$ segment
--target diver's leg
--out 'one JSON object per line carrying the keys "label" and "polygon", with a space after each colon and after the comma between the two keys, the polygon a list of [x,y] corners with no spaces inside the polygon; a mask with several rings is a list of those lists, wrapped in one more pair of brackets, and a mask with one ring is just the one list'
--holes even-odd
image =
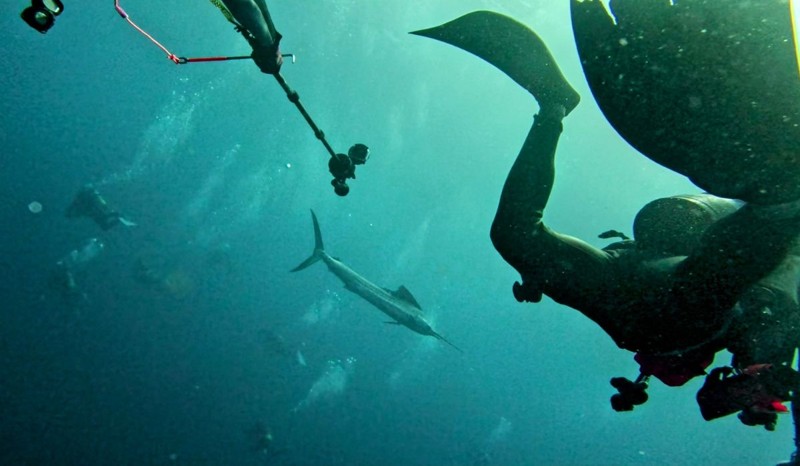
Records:
{"label": "diver's leg", "polygon": [[[543,291],[560,302],[584,311],[593,294],[601,287],[600,281],[607,278],[608,256],[604,251],[597,249],[578,239],[554,232],[543,224],[542,217],[551,192],[554,180],[554,160],[557,144],[562,130],[563,106],[544,106],[534,119],[534,123],[506,180],[491,231],[491,239],[495,248],[505,260],[520,273],[523,282],[514,285],[514,295],[518,301],[539,302]],[[604,327],[603,316],[588,316]]]}
{"label": "diver's leg", "polygon": [[223,0],[226,6],[237,21],[249,32],[252,38],[247,38],[253,50],[251,57],[262,72],[269,74],[278,74],[283,62],[279,47],[281,36],[276,30],[268,11],[264,0]]}
{"label": "diver's leg", "polygon": [[540,228],[544,211],[553,186],[555,173],[554,166],[555,153],[562,129],[563,106],[541,110],[534,118],[534,123],[508,175],[504,185],[491,231],[491,238],[496,248],[507,261],[512,262],[515,248],[526,234]]}
{"label": "diver's leg", "polygon": [[258,6],[266,23],[273,41],[277,41],[280,34],[277,32],[270,14],[265,0],[254,0]]}
{"label": "diver's leg", "polygon": [[269,47],[274,44],[275,38],[271,32],[260,6],[256,4],[254,0],[222,0],[226,7],[240,24],[249,32],[253,35],[258,45],[265,47]]}
{"label": "diver's leg", "polygon": [[264,0],[254,0],[254,1],[257,5],[261,11],[263,16],[265,17],[265,19],[269,17],[268,9],[267,8],[266,1]]}

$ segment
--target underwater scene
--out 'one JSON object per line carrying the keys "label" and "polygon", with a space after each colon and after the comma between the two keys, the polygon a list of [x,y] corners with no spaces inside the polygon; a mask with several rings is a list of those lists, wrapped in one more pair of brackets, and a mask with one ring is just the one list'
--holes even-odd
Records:
{"label": "underwater scene", "polygon": [[0,4],[0,192],[0,465],[362,465],[366,466],[665,465],[795,465],[796,348],[800,345],[800,90],[791,3],[786,0],[396,0],[291,0],[171,0],[19,0]]}

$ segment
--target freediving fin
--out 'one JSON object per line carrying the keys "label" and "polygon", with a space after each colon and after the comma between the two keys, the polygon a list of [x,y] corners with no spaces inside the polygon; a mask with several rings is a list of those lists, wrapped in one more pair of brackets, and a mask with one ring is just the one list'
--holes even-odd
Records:
{"label": "freediving fin", "polygon": [[670,1],[617,0],[608,4],[599,0],[570,0],[572,27],[579,57],[594,99],[611,125],[632,146],[651,160],[690,179],[698,188],[720,197],[733,198],[762,205],[788,202],[800,198],[800,152],[796,149],[800,134],[800,86],[790,1],[725,2],[716,0]]}
{"label": "freediving fin", "polygon": [[580,96],[568,83],[546,46],[539,36],[526,26],[511,18],[491,11],[475,11],[436,27],[410,32],[413,34],[431,38],[454,45],[483,59],[499,69],[534,96],[541,107],[549,103],[564,105],[568,115],[580,101]]}

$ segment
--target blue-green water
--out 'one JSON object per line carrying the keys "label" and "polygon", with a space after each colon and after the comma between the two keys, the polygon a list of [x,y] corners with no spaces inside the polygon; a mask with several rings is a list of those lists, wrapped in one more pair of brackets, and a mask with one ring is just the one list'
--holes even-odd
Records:
{"label": "blue-green water", "polygon": [[[552,228],[590,240],[612,227],[629,233],[632,216],[648,199],[698,190],[683,178],[645,160],[615,134],[592,101],[574,49],[567,2],[546,0],[504,1],[297,0],[271,3],[271,12],[284,38],[281,50],[298,58],[282,72],[338,152],[359,141],[373,149],[346,199],[332,194],[326,153],[278,85],[248,61],[177,66],[126,24],[108,1],[70,1],[50,34],[38,35],[17,17],[24,2],[4,2],[0,9],[2,98],[0,102],[0,232],[0,464],[414,465],[577,465],[772,464],[791,453],[791,419],[783,416],[774,434],[743,426],[733,416],[706,424],[693,400],[701,380],[671,390],[654,381],[649,402],[632,413],[614,413],[609,406],[610,376],[636,376],[637,365],[591,322],[573,310],[551,303],[517,304],[510,291],[516,275],[494,250],[487,235],[503,182],[538,108],[529,95],[496,69],[463,51],[406,32],[436,25],[478,8],[507,13],[540,32],[584,101],[566,120],[557,160],[557,183],[545,218]],[[130,16],[180,56],[248,54],[247,45],[207,1],[123,1]],[[441,333],[466,351],[463,355],[436,341],[387,324],[377,310],[347,291],[321,264],[292,275],[288,271],[312,253],[311,207],[319,217],[328,252],[386,288],[408,286]],[[57,260],[92,236],[106,242],[104,253],[76,277],[85,296],[70,307],[46,284]],[[90,182],[139,226],[101,231],[89,221],[66,219],[63,213],[76,190]],[[277,457],[259,452],[252,431],[259,422],[272,431]],[[144,261],[163,275],[158,283],[147,283],[135,270]],[[43,205],[40,214],[28,210],[33,200]]]}

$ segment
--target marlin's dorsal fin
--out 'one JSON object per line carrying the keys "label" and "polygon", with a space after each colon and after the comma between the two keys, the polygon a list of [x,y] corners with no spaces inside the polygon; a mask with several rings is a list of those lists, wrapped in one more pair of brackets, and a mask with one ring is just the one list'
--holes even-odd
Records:
{"label": "marlin's dorsal fin", "polygon": [[401,285],[396,291],[391,292],[394,296],[407,302],[411,304],[417,308],[421,310],[421,307],[409,290],[405,286]]}

